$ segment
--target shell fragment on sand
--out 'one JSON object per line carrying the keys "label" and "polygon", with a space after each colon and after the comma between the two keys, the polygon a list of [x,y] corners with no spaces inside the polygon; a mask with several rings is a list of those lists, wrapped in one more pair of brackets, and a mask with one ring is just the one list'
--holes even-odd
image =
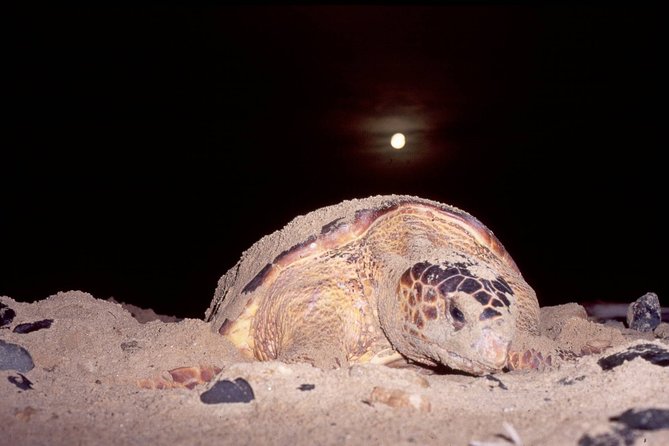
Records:
{"label": "shell fragment on sand", "polygon": [[401,389],[391,389],[379,386],[376,386],[372,391],[369,398],[363,402],[365,402],[371,405],[379,403],[395,408],[407,408],[421,411],[422,412],[431,412],[431,403],[424,395],[409,393]]}

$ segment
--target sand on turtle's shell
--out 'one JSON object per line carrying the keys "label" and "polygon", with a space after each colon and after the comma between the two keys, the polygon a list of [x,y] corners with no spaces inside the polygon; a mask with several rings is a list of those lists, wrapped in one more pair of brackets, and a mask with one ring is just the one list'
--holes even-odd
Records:
{"label": "sand on turtle's shell", "polygon": [[[332,225],[349,224],[355,223],[356,211],[385,209],[407,202],[427,205],[434,208],[447,210],[455,215],[465,215],[475,232],[484,228],[485,238],[492,236],[493,242],[501,252],[495,252],[513,263],[500,242],[494,236],[491,230],[468,213],[453,206],[427,199],[408,195],[379,195],[360,199],[347,200],[333,205],[320,208],[305,215],[298,216],[286,224],[283,228],[263,237],[244,252],[238,262],[220,278],[211,303],[205,314],[205,320],[214,322],[213,328],[218,329],[225,319],[234,320],[238,318],[248,301],[244,288],[253,281],[257,280],[258,275],[265,266],[273,263],[278,256],[304,243],[311,237],[320,235],[324,228]],[[386,265],[389,269],[393,265]]]}
{"label": "sand on turtle's shell", "polygon": [[[32,303],[17,302],[8,297],[0,297],[0,302],[12,308],[17,314],[9,326],[0,329],[0,340],[20,345],[31,353],[36,368],[22,374],[32,383],[32,389],[22,390],[14,384],[20,373],[10,370],[0,370],[0,443],[10,445],[122,445],[167,444],[171,445],[252,444],[286,445],[397,444],[464,445],[477,440],[508,444],[500,435],[509,436],[503,423],[511,425],[525,445],[577,444],[580,439],[627,435],[639,444],[669,444],[669,428],[652,431],[629,430],[611,419],[630,409],[668,408],[669,369],[638,358],[606,372],[597,364],[597,359],[639,343],[651,343],[667,350],[668,341],[586,321],[573,306],[555,307],[542,312],[542,328],[559,343],[576,350],[594,340],[613,344],[608,350],[563,363],[560,367],[546,372],[503,373],[490,377],[474,377],[460,374],[428,375],[421,369],[395,369],[378,365],[354,365],[348,368],[325,371],[303,364],[285,364],[278,362],[246,362],[202,320],[186,319],[179,322],[137,322],[123,306],[80,292],[66,292]],[[136,387],[136,380],[158,375],[171,368],[196,364],[215,364],[223,369],[218,379],[245,378],[252,387],[256,398],[249,403],[206,405],[198,398],[208,385],[193,389],[147,390]],[[53,318],[52,327],[24,334],[11,331],[17,324]]]}

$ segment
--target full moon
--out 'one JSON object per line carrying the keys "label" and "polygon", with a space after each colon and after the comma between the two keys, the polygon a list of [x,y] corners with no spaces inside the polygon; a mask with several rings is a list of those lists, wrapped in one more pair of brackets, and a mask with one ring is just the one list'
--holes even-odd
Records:
{"label": "full moon", "polygon": [[392,135],[390,143],[393,148],[398,150],[403,148],[405,146],[406,140],[405,136],[401,133],[397,133],[393,135]]}

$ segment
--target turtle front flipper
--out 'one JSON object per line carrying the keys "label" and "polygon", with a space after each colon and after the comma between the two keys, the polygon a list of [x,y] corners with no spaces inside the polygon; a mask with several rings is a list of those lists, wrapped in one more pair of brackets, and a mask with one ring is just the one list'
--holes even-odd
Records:
{"label": "turtle front flipper", "polygon": [[517,332],[515,337],[510,347],[507,359],[506,370],[511,371],[526,370],[534,370],[541,371],[548,370],[557,365],[558,359],[558,348],[557,344],[554,340],[542,335],[523,332]]}
{"label": "turtle front flipper", "polygon": [[541,371],[549,369],[553,366],[553,362],[552,355],[549,354],[545,355],[538,351],[532,348],[522,351],[510,351],[508,355],[506,368],[510,371],[523,370],[534,370]]}

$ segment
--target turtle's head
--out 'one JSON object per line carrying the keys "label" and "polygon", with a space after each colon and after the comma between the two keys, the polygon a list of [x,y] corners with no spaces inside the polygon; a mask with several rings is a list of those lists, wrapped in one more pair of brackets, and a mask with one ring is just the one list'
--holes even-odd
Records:
{"label": "turtle's head", "polygon": [[455,369],[478,375],[499,371],[506,365],[507,354],[515,329],[515,312],[511,311],[515,293],[504,279],[494,274],[491,269],[481,265],[445,262],[438,264],[422,262],[414,265],[402,274],[399,282],[397,294],[398,301],[395,307],[399,313],[395,334],[401,338],[395,342],[391,339],[401,353],[410,358],[423,363],[442,364]]}

